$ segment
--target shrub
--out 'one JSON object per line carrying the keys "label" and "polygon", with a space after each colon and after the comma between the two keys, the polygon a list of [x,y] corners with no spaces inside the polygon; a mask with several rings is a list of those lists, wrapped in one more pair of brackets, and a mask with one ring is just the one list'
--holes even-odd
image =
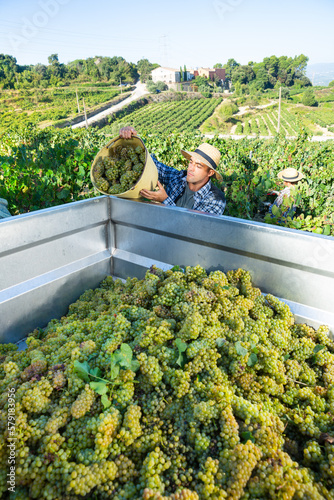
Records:
{"label": "shrub", "polygon": [[219,115],[223,118],[225,119],[229,117],[238,112],[239,109],[237,105],[233,102],[229,101],[225,101],[222,105],[219,110]]}
{"label": "shrub", "polygon": [[302,104],[303,104],[306,106],[316,106],[318,105],[318,101],[317,103],[315,96],[313,89],[307,89],[303,94],[302,100]]}

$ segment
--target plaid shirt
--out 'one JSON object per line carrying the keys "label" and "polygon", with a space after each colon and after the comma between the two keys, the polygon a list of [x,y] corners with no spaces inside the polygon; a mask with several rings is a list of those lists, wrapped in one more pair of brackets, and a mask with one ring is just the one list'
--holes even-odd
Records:
{"label": "plaid shirt", "polygon": [[[154,155],[151,156],[157,168],[159,181],[164,184],[166,192],[168,196],[163,202],[164,205],[172,206],[176,206],[175,201],[181,196],[185,189],[186,185],[186,180],[187,170],[180,170],[167,166],[156,159]],[[192,208],[199,211],[208,212],[213,214],[222,215],[226,206],[226,202],[223,193],[217,194],[218,189],[209,180],[202,188],[194,193],[194,204]]]}

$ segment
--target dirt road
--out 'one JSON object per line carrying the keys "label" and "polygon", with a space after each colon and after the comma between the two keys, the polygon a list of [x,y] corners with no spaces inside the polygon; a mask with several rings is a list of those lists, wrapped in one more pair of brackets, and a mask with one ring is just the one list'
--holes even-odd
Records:
{"label": "dirt road", "polygon": [[[146,89],[145,83],[138,82],[135,87],[136,87],[132,94],[127,98],[118,104],[114,105],[107,109],[97,114],[92,117],[87,119],[88,125],[93,124],[93,123],[102,119],[118,110],[144,95],[150,93]],[[83,121],[71,126],[72,129],[76,128],[85,127],[86,123],[84,119]]]}

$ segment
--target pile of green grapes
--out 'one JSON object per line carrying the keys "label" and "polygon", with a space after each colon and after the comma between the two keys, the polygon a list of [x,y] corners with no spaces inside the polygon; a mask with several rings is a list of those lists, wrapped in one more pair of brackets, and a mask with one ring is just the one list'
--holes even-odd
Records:
{"label": "pile of green grapes", "polygon": [[98,158],[92,170],[92,175],[97,188],[102,192],[106,194],[120,194],[132,188],[136,183],[142,174],[145,164],[146,153],[144,147],[140,145],[135,147],[124,145],[127,143],[123,142],[123,145],[119,145],[114,148],[109,148],[109,156]]}
{"label": "pile of green grapes", "polygon": [[[302,324],[296,324],[288,306],[270,294],[264,296],[252,285],[249,273],[241,269],[224,273],[218,270],[207,274],[201,266],[161,270],[152,265],[143,279],[129,278],[124,282],[107,277],[96,290],[87,290],[60,320],[52,320],[45,329],[35,330],[27,339],[28,349],[19,352],[8,345],[1,350],[0,386],[1,390],[0,439],[0,498],[64,500],[79,498],[125,500],[201,500],[334,499],[334,345],[325,326],[316,329]],[[16,491],[9,498],[7,481],[10,432],[7,425],[9,396],[15,399]]]}

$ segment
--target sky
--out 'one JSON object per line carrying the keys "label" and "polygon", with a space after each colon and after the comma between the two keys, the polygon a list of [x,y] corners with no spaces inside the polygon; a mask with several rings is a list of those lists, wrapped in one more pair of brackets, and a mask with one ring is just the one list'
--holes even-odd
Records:
{"label": "sky", "polygon": [[247,64],[251,61],[258,62],[272,55],[293,57],[304,53],[309,59],[309,64],[334,62],[334,0],[168,0],[161,2],[154,0],[133,1],[91,0],[0,0],[0,53],[15,56],[19,65],[48,64],[48,55],[57,54],[61,63],[98,56],[121,56],[129,62],[135,63],[146,57],[150,62],[175,68],[186,65],[187,68],[210,67],[217,63],[225,63],[232,57],[240,64]]}

